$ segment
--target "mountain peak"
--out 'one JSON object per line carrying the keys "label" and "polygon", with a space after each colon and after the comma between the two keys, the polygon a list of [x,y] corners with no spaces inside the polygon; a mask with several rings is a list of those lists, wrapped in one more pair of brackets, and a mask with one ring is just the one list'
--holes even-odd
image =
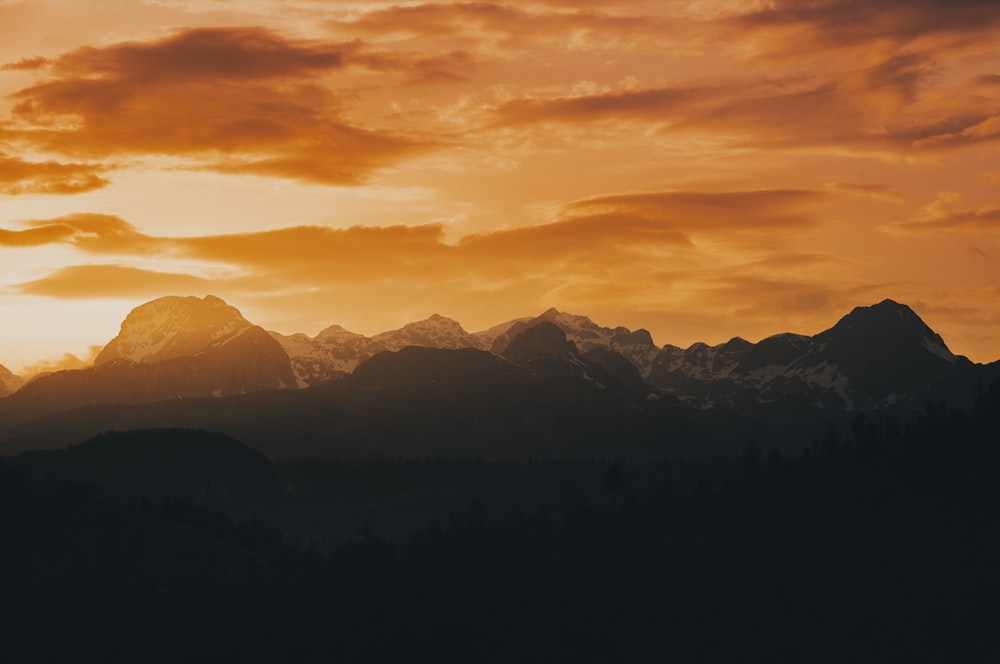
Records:
{"label": "mountain peak", "polygon": [[95,367],[117,359],[124,359],[134,362],[156,362],[197,353],[207,348],[224,342],[236,334],[252,326],[237,309],[216,296],[208,295],[203,298],[192,296],[166,296],[153,300],[133,309],[122,323],[119,334],[104,348],[95,360]]}
{"label": "mountain peak", "polygon": [[921,339],[927,338],[943,346],[944,342],[909,306],[890,299],[886,299],[874,305],[856,307],[833,327],[830,332],[857,334],[871,334],[879,336],[891,335],[894,339],[898,340],[905,336]]}
{"label": "mountain peak", "polygon": [[481,343],[478,338],[468,333],[457,321],[439,314],[434,314],[428,318],[408,324],[399,329],[381,333],[372,337],[373,350],[389,350],[396,351],[408,346],[416,346],[436,348],[481,348]]}
{"label": "mountain peak", "polygon": [[332,325],[318,332],[313,339],[316,341],[324,341],[364,339],[363,335],[353,332],[339,325]]}

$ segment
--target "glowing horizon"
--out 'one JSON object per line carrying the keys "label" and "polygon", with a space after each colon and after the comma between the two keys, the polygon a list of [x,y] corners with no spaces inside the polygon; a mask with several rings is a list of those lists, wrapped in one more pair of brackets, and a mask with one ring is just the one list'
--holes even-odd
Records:
{"label": "glowing horizon", "polygon": [[323,1],[232,3],[225,0],[134,0],[93,8],[63,0],[0,1],[0,317],[0,363],[13,370],[65,365],[111,340],[129,310],[160,295],[217,295],[267,330],[313,334],[335,323],[367,336],[439,313],[474,331],[554,307],[609,325],[648,328],[657,344],[721,343],[736,335],[755,341],[778,332],[818,333],[854,308],[890,298],[909,305],[958,353],[985,363],[1000,359],[1000,5],[988,0],[833,0],[736,3],[725,0],[689,0],[670,3],[540,0],[517,3]]}

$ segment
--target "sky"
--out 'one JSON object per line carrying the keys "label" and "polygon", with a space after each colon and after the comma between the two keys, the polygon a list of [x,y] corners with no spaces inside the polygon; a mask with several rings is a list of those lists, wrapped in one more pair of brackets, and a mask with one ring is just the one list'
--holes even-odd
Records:
{"label": "sky", "polygon": [[659,345],[761,338],[783,331],[817,334],[853,308],[890,298],[908,304],[958,352],[983,363],[1000,359],[1000,4],[993,0],[522,0],[518,3],[301,0],[0,0],[0,363],[22,373],[86,363],[136,305],[163,295],[218,295],[268,330],[314,334],[333,323],[369,335],[440,313],[473,331],[556,307],[609,326],[647,327]]}

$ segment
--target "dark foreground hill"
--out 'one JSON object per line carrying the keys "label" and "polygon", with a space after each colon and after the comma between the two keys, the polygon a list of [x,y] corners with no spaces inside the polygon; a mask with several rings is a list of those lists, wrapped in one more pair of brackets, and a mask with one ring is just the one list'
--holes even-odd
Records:
{"label": "dark foreground hill", "polygon": [[994,630],[1000,615],[994,600],[1000,566],[1000,485],[994,479],[1000,456],[1000,385],[985,392],[972,413],[925,408],[913,422],[894,425],[857,417],[850,433],[828,438],[817,452],[795,460],[749,446],[725,479],[664,472],[661,482],[640,493],[631,488],[632,467],[610,467],[605,479],[608,501],[585,500],[557,508],[461,504],[395,545],[369,529],[327,554],[290,545],[275,530],[257,522],[237,524],[201,508],[174,501],[121,501],[93,488],[30,473],[10,462],[0,463],[0,521],[3,531],[0,659],[7,661],[349,661],[604,662],[608,661],[801,662],[995,662],[1000,654]]}
{"label": "dark foreground hill", "polygon": [[101,486],[114,496],[129,499],[145,498],[158,502],[168,499],[196,502],[217,508],[236,506],[252,507],[279,490],[276,469],[265,457],[224,434],[172,428],[105,433],[63,450],[26,453],[17,457],[15,466],[34,476]]}

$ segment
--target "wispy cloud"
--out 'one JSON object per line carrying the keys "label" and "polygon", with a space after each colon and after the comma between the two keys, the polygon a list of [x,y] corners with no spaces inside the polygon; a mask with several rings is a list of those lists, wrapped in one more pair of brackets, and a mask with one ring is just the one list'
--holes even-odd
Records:
{"label": "wispy cloud", "polygon": [[103,188],[110,182],[99,174],[107,170],[98,165],[80,163],[51,161],[33,162],[0,153],[0,193],[8,195],[29,194],[76,194]]}

